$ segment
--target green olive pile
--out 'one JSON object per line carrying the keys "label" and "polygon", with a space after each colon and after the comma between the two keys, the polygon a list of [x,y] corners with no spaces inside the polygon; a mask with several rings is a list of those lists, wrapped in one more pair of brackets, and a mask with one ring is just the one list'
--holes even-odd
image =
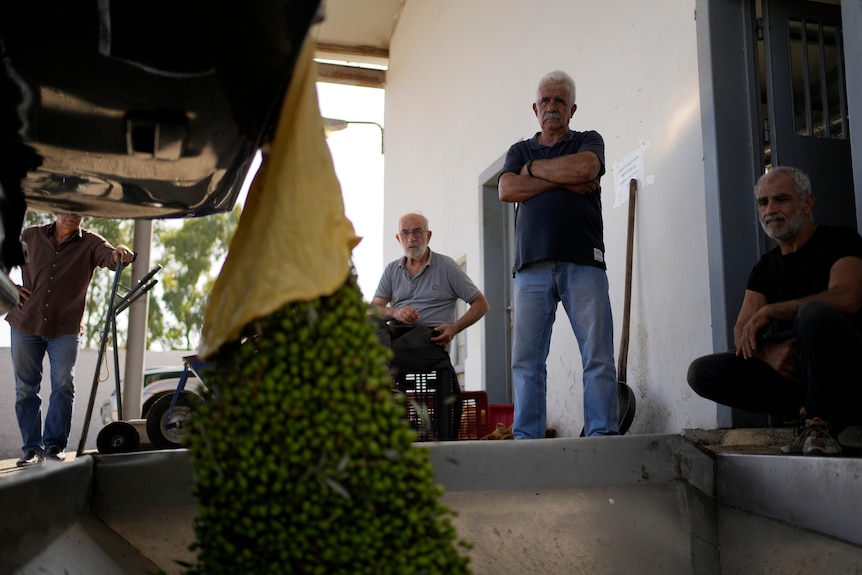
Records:
{"label": "green olive pile", "polygon": [[411,446],[417,435],[408,427],[403,405],[393,399],[387,365],[388,351],[376,341],[354,274],[331,296],[308,302],[290,303],[258,324],[255,336],[221,349],[202,375],[210,393],[192,419],[188,443],[195,471],[194,490],[200,508],[195,523],[197,562],[191,573],[261,574],[276,573],[363,574],[469,574],[469,558],[458,550],[470,544],[459,540],[450,519],[454,513],[438,501],[443,489],[435,484],[427,449]]}

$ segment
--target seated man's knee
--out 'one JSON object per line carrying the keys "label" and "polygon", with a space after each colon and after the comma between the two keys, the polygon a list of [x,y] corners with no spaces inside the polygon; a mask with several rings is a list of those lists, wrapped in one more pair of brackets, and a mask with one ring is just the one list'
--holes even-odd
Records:
{"label": "seated man's knee", "polygon": [[828,330],[833,328],[837,318],[844,317],[833,305],[820,301],[810,301],[801,306],[797,315],[794,326],[797,336],[801,333],[815,333],[824,329]]}
{"label": "seated man's knee", "polygon": [[703,395],[702,392],[704,380],[704,373],[706,365],[706,357],[700,357],[691,362],[688,369],[687,376],[687,381],[690,387],[699,395]]}
{"label": "seated man's knee", "polygon": [[735,352],[726,352],[707,355],[698,358],[691,362],[687,374],[687,380],[692,390],[702,397],[712,399],[717,389],[721,387],[733,371],[732,366],[736,359]]}

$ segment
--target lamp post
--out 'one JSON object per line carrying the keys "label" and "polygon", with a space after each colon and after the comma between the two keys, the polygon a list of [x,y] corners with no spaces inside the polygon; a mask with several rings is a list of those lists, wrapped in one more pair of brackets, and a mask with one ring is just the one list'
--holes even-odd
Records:
{"label": "lamp post", "polygon": [[327,136],[332,132],[344,130],[351,124],[360,124],[373,125],[379,128],[381,133],[381,154],[384,154],[384,130],[383,126],[376,122],[370,121],[357,121],[337,119],[324,117],[323,119],[324,125],[324,131]]}

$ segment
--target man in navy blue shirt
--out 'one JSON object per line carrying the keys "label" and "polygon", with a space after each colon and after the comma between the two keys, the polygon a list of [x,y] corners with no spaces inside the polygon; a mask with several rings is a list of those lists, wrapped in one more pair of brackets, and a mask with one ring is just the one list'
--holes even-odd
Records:
{"label": "man in navy blue shirt", "polygon": [[532,106],[541,130],[530,139],[510,146],[499,182],[499,196],[502,201],[516,204],[514,277],[515,281],[512,365],[515,402],[513,433],[516,440],[545,437],[547,381],[546,361],[558,302],[562,302],[579,344],[582,358],[584,391],[584,432],[588,435],[619,435],[617,378],[614,363],[612,320],[605,261],[600,179],[605,172],[604,143],[600,134],[594,131],[579,132],[569,129],[569,123],[576,110],[574,81],[565,72],[553,71],[539,81],[536,99]]}
{"label": "man in navy blue shirt", "polygon": [[735,351],[713,354],[695,360],[688,370],[688,383],[699,395],[725,405],[759,413],[767,413],[780,422],[800,421],[794,443],[783,447],[781,452],[811,455],[834,455],[842,452],[837,437],[844,425],[862,421],[862,387],[859,383],[859,359],[862,355],[862,237],[853,229],[815,224],[812,218],[814,199],[808,177],[797,168],[776,167],[760,178],[755,189],[758,216],[765,233],[777,242],[777,246],[762,257],[750,274],[741,308],[734,329]]}

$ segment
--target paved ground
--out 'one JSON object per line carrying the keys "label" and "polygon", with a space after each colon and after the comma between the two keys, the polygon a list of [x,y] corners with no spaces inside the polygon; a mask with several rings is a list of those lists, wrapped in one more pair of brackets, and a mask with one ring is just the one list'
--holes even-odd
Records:
{"label": "paved ground", "polygon": [[[0,347],[0,461],[13,458],[12,466],[21,453],[21,438],[16,421],[14,407],[15,398],[14,381],[9,348]],[[76,394],[69,445],[66,451],[76,452],[82,435],[84,422],[92,388],[98,354],[97,350],[81,350],[76,371]],[[98,432],[103,428],[99,413],[99,407],[115,387],[115,376],[113,368],[113,351],[107,355],[107,364],[99,371],[100,377],[84,450],[95,450]],[[182,365],[182,357],[192,354],[187,351],[173,351],[169,352],[147,352],[146,367],[174,365]],[[121,372],[124,368],[125,351],[119,353]],[[42,393],[44,417],[48,393]],[[46,359],[44,371],[45,377],[49,377],[49,370]],[[5,461],[0,463],[0,475],[2,475]],[[42,390],[50,389],[50,381]]]}

